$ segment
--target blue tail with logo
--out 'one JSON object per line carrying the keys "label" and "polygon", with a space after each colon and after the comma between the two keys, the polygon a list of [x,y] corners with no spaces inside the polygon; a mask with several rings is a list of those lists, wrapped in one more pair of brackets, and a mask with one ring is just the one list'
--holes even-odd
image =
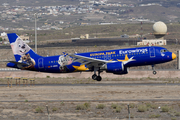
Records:
{"label": "blue tail with logo", "polygon": [[[31,70],[35,69],[35,66],[38,60],[41,56],[40,56],[37,54],[25,43],[23,41],[17,34],[13,33],[11,33],[7,34],[7,35],[9,39],[10,44],[15,57],[16,62],[11,62],[6,65],[12,67],[12,65],[17,67],[21,69],[33,69]],[[21,67],[18,67],[19,66]]]}

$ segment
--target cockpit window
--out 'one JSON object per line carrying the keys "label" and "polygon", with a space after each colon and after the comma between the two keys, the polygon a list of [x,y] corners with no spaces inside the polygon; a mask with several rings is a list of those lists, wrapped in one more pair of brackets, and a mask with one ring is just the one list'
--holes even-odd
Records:
{"label": "cockpit window", "polygon": [[161,52],[170,52],[166,49],[162,49]]}

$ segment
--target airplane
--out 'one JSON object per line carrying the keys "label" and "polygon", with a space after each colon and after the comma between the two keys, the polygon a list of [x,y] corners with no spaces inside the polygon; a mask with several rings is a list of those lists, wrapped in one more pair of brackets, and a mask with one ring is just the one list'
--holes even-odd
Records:
{"label": "airplane", "polygon": [[[112,73],[118,75],[128,74],[129,68],[135,66],[153,65],[152,66],[153,70],[153,74],[156,74],[156,70],[155,72],[154,67],[155,64],[159,64],[167,62],[174,60],[176,57],[175,53],[169,52],[166,48],[155,46],[140,47],[132,48],[120,49],[101,51],[81,53],[76,53],[70,54],[64,53],[61,55],[52,56],[44,57],[37,54],[25,43],[23,41],[16,33],[10,33],[8,34],[7,35],[16,61],[9,61],[9,63],[7,63],[7,67],[17,68],[18,69],[35,71],[53,73],[61,73],[84,72],[95,72],[92,76],[93,81],[94,80],[101,81],[102,79],[100,75],[101,72],[105,71],[108,73]],[[97,72],[98,74],[95,73]]]}

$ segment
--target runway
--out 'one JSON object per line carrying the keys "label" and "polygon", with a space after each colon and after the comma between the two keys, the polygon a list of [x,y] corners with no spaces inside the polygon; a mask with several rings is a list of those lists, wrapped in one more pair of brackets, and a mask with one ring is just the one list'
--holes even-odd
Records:
{"label": "runway", "polygon": [[[47,78],[48,75],[51,78],[58,78],[62,79],[71,78],[76,78],[76,80],[81,79],[87,79],[91,78],[93,73],[91,72],[83,72],[81,75],[79,72],[69,73],[68,74],[66,73],[57,74],[53,73],[48,73],[38,72],[22,70],[16,70],[12,71],[0,71],[0,78],[7,78],[5,77],[10,76],[14,78],[17,77],[28,78],[32,79],[31,78],[37,79],[35,78]],[[178,80],[180,77],[179,70],[171,69],[173,70],[157,70],[157,74],[155,75],[152,74],[152,71],[148,70],[141,70],[135,71],[137,70],[130,70],[128,74],[124,75],[114,75],[111,73],[102,72],[101,75],[103,79],[102,81],[107,78],[111,80],[112,79],[119,79],[119,80],[127,78],[138,79],[148,78],[157,79],[157,80],[161,78],[163,79],[167,79],[171,78],[176,79]]]}
{"label": "runway", "polygon": [[[85,84],[36,84],[32,86],[55,86],[53,87],[60,86],[180,86],[180,83],[89,83]],[[0,84],[0,87],[5,87],[8,85],[6,84]],[[12,84],[12,86],[16,86],[16,84]],[[25,85],[21,84],[20,86],[27,86]],[[30,86],[30,84],[27,85]],[[18,84],[17,86],[19,86]]]}

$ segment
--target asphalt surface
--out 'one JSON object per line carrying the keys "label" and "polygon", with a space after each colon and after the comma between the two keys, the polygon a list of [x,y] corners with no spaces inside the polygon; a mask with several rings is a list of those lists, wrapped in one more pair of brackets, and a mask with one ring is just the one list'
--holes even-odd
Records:
{"label": "asphalt surface", "polygon": [[[156,99],[116,99],[102,100],[29,100],[28,102],[137,102],[138,101],[139,102],[144,101],[148,101],[159,102],[157,101],[164,102],[170,101],[174,102],[178,101],[179,103],[180,99],[162,99],[158,98]],[[9,100],[10,101],[0,101],[1,102],[27,102],[27,101],[22,100],[16,101],[17,100],[13,101]]]}
{"label": "asphalt surface", "polygon": [[[59,86],[180,86],[180,83],[88,83],[84,84],[36,84],[32,86],[56,86],[54,87]],[[7,84],[0,84],[0,87],[7,87]],[[21,84],[19,85],[22,86],[26,86],[26,83],[25,85]],[[12,86],[16,86],[16,84],[12,84]],[[30,86],[30,84],[27,85]],[[19,86],[18,84],[17,86]]]}

